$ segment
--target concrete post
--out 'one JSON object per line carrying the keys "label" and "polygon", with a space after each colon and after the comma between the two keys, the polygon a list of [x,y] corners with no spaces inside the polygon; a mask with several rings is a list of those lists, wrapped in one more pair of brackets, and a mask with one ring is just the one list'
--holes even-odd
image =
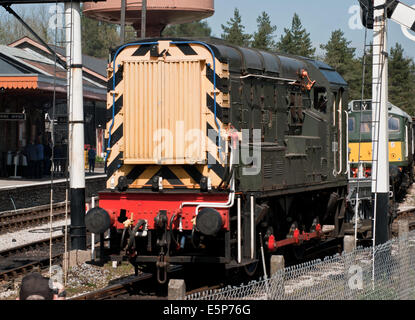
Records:
{"label": "concrete post", "polygon": [[353,265],[354,255],[352,254],[355,248],[355,237],[350,235],[344,236],[343,243],[343,247],[344,257],[343,255],[345,280],[344,288],[345,292],[344,291],[344,296],[346,300],[353,300],[353,295],[356,289],[354,286],[352,288],[350,282],[352,279],[351,277],[355,275],[350,267]]}
{"label": "concrete post", "polygon": [[409,227],[409,223],[407,219],[398,221],[399,243],[399,300],[408,300],[409,296],[409,291],[412,283],[408,279],[408,275],[410,271],[410,262],[408,240]]}
{"label": "concrete post", "polygon": [[343,249],[345,253],[352,253],[355,248],[355,238],[356,237],[348,235],[350,236],[344,236],[343,247],[345,249]]}
{"label": "concrete post", "polygon": [[[372,199],[374,203],[372,208],[374,223],[374,245],[382,244],[388,241],[388,227],[387,216],[389,204],[389,167],[388,144],[389,137],[388,130],[388,59],[387,54],[388,50],[387,39],[387,20],[385,12],[386,9],[374,10],[373,43],[372,97],[372,163],[378,164],[372,166]],[[386,4],[386,0],[374,0],[374,7],[381,7]]]}
{"label": "concrete post", "polygon": [[185,300],[185,296],[186,290],[185,281],[181,279],[170,279],[168,286],[168,300]]}
{"label": "concrete post", "polygon": [[284,299],[285,292],[284,279],[285,261],[283,255],[272,255],[270,265],[270,281],[272,284],[271,288],[275,288],[275,292],[273,289],[270,295],[270,299],[276,299],[281,300],[279,299]]}
{"label": "concrete post", "polygon": [[270,275],[271,277],[276,273],[281,270],[284,270],[285,266],[285,261],[283,256],[281,255],[272,255],[271,260],[271,266]]}
{"label": "concrete post", "polygon": [[65,11],[66,45],[67,65],[70,70],[68,74],[68,120],[69,126],[68,130],[69,150],[70,199],[71,215],[71,250],[86,250],[85,204],[85,170],[84,147],[84,123],[83,100],[82,58],[81,47],[81,17],[80,2],[64,3]]}

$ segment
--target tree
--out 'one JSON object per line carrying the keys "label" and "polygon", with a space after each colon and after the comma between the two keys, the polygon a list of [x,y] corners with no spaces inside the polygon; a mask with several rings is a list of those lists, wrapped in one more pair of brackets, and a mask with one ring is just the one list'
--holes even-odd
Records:
{"label": "tree", "polygon": [[345,79],[349,86],[349,96],[350,100],[361,99],[361,78],[362,74],[360,61],[355,58],[355,48],[350,48],[351,41],[347,41],[342,30],[339,29],[332,32],[330,40],[325,44],[319,46],[325,51],[324,62],[332,67]]}
{"label": "tree", "polygon": [[252,36],[244,33],[245,27],[241,24],[242,20],[238,10],[239,9],[235,8],[234,13],[234,17],[227,22],[226,21],[227,26],[222,24],[221,26],[223,30],[222,38],[227,41],[233,44],[240,46],[249,46],[250,40]]}
{"label": "tree", "polygon": [[291,29],[284,28],[285,34],[281,36],[280,40],[277,44],[277,50],[281,52],[296,55],[307,57],[313,57],[316,49],[312,47],[310,36],[302,25],[299,16],[295,13],[292,20],[292,24]]}
{"label": "tree", "polygon": [[93,56],[99,58],[104,58],[108,57],[109,49],[118,46],[120,42],[120,38],[119,34],[117,30],[117,25],[95,20],[87,18],[83,13],[81,17],[82,37],[82,48],[83,54]]}
{"label": "tree", "polygon": [[[56,31],[49,28],[49,24],[50,14],[45,6],[40,6],[36,9],[29,12],[25,9],[17,9],[16,11],[29,26],[35,31],[38,36],[48,43],[52,42],[54,39],[54,32]],[[11,43],[25,36],[35,39],[35,37],[23,26],[21,22],[11,15],[7,13],[0,14],[0,43],[5,44]]]}
{"label": "tree", "polygon": [[275,25],[271,25],[270,17],[266,12],[262,12],[262,14],[257,19],[258,27],[258,31],[254,33],[253,40],[251,46],[258,49],[267,50],[274,50],[276,45],[275,41],[273,40],[274,36],[273,35],[277,28]]}
{"label": "tree", "polygon": [[206,21],[197,21],[195,22],[176,25],[170,25],[166,27],[162,33],[163,36],[170,37],[209,37],[211,34],[211,29]]}
{"label": "tree", "polygon": [[415,108],[413,104],[415,100],[415,68],[413,59],[404,56],[404,50],[400,44],[396,43],[394,47],[390,49],[389,68],[389,101],[393,104],[404,110],[410,114],[414,114]]}

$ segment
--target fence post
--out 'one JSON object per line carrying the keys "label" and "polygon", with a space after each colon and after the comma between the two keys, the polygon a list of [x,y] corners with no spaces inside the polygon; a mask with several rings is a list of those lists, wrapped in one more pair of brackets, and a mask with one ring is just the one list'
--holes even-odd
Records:
{"label": "fence post", "polygon": [[353,264],[354,257],[353,252],[355,248],[355,237],[353,236],[347,235],[349,236],[344,236],[343,241],[343,255],[345,279],[345,287],[344,285],[345,293],[345,297],[348,301],[353,299],[353,290],[356,290],[356,288],[352,288],[350,284],[350,282],[352,274],[350,274],[351,268]]}
{"label": "fence post", "polygon": [[409,222],[405,219],[401,219],[403,220],[398,220],[399,250],[399,300],[407,300],[409,297],[410,282],[408,278],[410,271],[409,260],[410,262],[409,255],[409,249],[408,251],[409,245],[408,240],[409,226]]}
{"label": "fence post", "polygon": [[168,289],[168,300],[185,300],[185,296],[186,290],[185,281],[182,279],[171,279],[169,280]]}
{"label": "fence post", "polygon": [[347,253],[351,253],[355,248],[355,240],[354,236],[350,236],[344,236],[343,242],[344,252]]}
{"label": "fence post", "polygon": [[280,255],[272,255],[270,263],[270,273],[271,293],[270,298],[273,300],[284,299],[285,291],[284,281],[285,269],[285,263],[284,256]]}

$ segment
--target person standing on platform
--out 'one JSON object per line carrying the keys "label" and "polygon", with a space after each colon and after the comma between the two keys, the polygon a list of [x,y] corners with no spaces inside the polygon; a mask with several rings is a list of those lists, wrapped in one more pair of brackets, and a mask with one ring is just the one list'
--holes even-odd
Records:
{"label": "person standing on platform", "polygon": [[92,172],[94,172],[95,163],[96,153],[95,149],[94,149],[91,147],[89,147],[88,154],[89,170],[90,173],[92,167]]}
{"label": "person standing on platform", "polygon": [[27,158],[28,162],[28,170],[27,174],[29,179],[35,178],[35,170],[36,166],[37,156],[33,139],[32,138],[26,146],[24,152]]}
{"label": "person standing on platform", "polygon": [[44,144],[43,143],[44,151],[44,162],[43,160],[44,167],[43,174],[49,176],[51,171],[51,164],[52,148],[51,150],[49,139],[46,138],[46,140]]}
{"label": "person standing on platform", "polygon": [[43,169],[44,151],[44,147],[42,143],[41,142],[41,137],[39,136],[37,140],[37,144],[35,146],[35,151],[37,160],[36,163],[36,178],[40,179],[41,178],[42,178]]}

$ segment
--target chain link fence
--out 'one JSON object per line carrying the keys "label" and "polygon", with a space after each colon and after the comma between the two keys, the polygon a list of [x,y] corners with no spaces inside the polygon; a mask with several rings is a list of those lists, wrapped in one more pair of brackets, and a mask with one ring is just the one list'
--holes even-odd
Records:
{"label": "chain link fence", "polygon": [[365,248],[360,247],[351,252],[326,258],[322,260],[317,260],[286,268],[275,273],[268,279],[262,279],[235,287],[229,287],[217,290],[211,290],[186,296],[186,300],[398,300],[415,299],[415,230],[381,245],[376,246],[373,260],[373,247]]}

